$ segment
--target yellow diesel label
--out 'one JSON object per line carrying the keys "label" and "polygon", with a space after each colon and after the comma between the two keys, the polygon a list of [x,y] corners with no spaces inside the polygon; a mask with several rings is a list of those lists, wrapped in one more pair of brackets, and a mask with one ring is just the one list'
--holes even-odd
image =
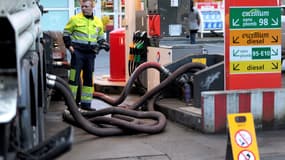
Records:
{"label": "yellow diesel label", "polygon": [[282,64],[281,65],[281,60],[272,60],[270,61],[234,61],[230,62],[230,74],[247,73],[268,73],[277,72],[281,72]]}

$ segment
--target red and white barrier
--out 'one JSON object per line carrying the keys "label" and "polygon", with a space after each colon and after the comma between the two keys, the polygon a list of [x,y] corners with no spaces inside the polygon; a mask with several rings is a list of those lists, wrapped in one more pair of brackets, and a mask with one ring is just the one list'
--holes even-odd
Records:
{"label": "red and white barrier", "polygon": [[281,89],[267,89],[245,90],[219,91],[212,91],[202,92],[201,108],[202,110],[202,130],[207,133],[215,133],[225,131],[227,123],[226,119],[228,113],[236,113],[251,112],[254,117],[255,127],[263,129],[271,129],[285,128],[285,89],[283,88]]}

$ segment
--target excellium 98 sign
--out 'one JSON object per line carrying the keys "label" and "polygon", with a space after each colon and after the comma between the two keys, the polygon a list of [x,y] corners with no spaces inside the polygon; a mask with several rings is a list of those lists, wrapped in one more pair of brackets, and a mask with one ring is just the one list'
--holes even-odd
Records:
{"label": "excellium 98 sign", "polygon": [[270,8],[230,8],[230,28],[232,29],[251,28],[280,28],[281,26],[281,11],[280,7],[272,7]]}

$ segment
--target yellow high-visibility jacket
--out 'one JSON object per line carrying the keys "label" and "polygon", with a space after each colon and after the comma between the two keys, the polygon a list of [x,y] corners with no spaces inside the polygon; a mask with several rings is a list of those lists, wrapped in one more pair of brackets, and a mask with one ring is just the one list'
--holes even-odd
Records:
{"label": "yellow high-visibility jacket", "polygon": [[103,24],[100,18],[93,16],[93,18],[87,18],[81,13],[78,14],[73,16],[72,16],[66,25],[64,29],[64,36],[68,36],[71,38],[71,42],[82,44],[89,44],[91,45],[96,44],[97,41],[104,38],[104,35]]}

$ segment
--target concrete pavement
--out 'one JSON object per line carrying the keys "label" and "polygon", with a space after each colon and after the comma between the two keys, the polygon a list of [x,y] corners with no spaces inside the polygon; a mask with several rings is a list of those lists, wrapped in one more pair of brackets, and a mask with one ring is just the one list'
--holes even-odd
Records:
{"label": "concrete pavement", "polygon": [[[165,130],[161,133],[153,135],[142,134],[106,137],[98,137],[87,133],[80,128],[74,127],[74,142],[70,151],[57,159],[60,160],[211,160],[224,160],[227,146],[227,134],[204,134],[200,132],[172,122],[168,121]],[[259,148],[260,156],[262,160],[283,160],[285,156],[285,130],[280,130],[276,131],[267,131],[257,132],[257,141]],[[62,121],[61,114],[66,105],[61,101],[58,102],[52,101],[50,110],[46,117],[47,125],[47,132],[49,136],[70,124],[68,124]],[[94,101],[92,105],[101,106],[101,108],[104,104]],[[131,97],[124,103],[130,103],[137,97]]]}

